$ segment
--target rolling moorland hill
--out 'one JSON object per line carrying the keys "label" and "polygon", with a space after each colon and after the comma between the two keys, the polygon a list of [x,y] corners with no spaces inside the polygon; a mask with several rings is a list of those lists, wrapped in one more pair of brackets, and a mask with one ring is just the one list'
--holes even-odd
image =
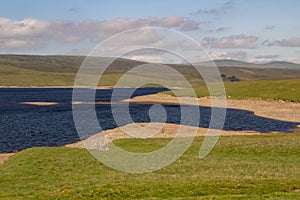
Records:
{"label": "rolling moorland hill", "polygon": [[[33,55],[0,55],[0,86],[69,86],[73,85],[76,74],[85,57],[83,56],[71,56],[51,55],[47,56]],[[219,67],[220,73],[227,77],[237,77],[240,81],[259,80],[275,80],[300,79],[300,64],[285,62],[281,62],[277,61],[264,64],[256,64],[232,60],[214,60],[215,64]],[[104,85],[109,85],[114,83],[113,79],[120,77],[126,71],[134,67],[144,63],[144,62],[120,58],[119,58],[114,61],[106,72],[107,77],[103,84]],[[189,79],[195,79],[195,70],[190,65],[184,64],[171,64],[172,67],[179,71]],[[97,58],[97,61],[100,65],[109,58]],[[207,63],[199,63],[202,65],[210,65]],[[91,71],[89,75],[93,75],[93,71]]]}
{"label": "rolling moorland hill", "polygon": [[[283,69],[300,69],[300,64],[293,63],[284,61],[274,61],[262,64],[252,63],[241,61],[234,60],[228,59],[223,59],[219,60],[214,60],[214,63],[219,67],[237,67],[256,68],[264,68]],[[210,65],[209,62],[202,62],[197,64],[204,65]]]}

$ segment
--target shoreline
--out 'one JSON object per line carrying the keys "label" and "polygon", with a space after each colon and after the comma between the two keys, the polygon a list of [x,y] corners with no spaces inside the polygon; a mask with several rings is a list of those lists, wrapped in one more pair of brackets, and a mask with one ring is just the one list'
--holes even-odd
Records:
{"label": "shoreline", "polygon": [[[238,109],[251,111],[257,116],[286,121],[295,122],[300,122],[300,103],[296,102],[278,101],[273,101],[257,99],[225,99],[226,103],[226,108]],[[178,99],[182,98],[184,102],[193,102],[188,99],[192,99],[192,97],[174,97],[170,95],[158,94],[152,94],[150,95],[140,96],[129,99],[124,101],[132,103],[143,104],[141,103],[162,104],[178,104]],[[212,103],[211,102],[212,98],[207,98],[197,98],[196,103],[200,106],[205,106],[210,107]]]}
{"label": "shoreline", "polygon": [[[197,127],[177,124],[163,123],[153,122],[155,123],[140,123],[130,124],[101,132],[85,139],[77,142],[65,145],[65,147],[76,148],[98,149],[99,143],[103,144],[108,144],[115,140],[119,139],[134,138],[148,139],[149,138],[172,138],[176,137],[177,133],[180,129],[185,131],[181,137],[203,137],[207,135],[208,128]],[[218,136],[218,132],[221,138],[222,135],[223,137],[232,136],[261,135],[262,133],[254,131],[231,131],[217,130],[216,129],[217,133],[209,135],[212,136]],[[267,134],[281,134],[276,132],[275,132]],[[126,134],[130,132],[130,135]],[[104,134],[105,140],[103,137]]]}
{"label": "shoreline", "polygon": [[0,165],[4,163],[5,161],[9,159],[9,157],[12,157],[10,156],[17,154],[15,153],[0,153]]}
{"label": "shoreline", "polygon": [[[293,102],[277,101],[273,101],[253,99],[236,100],[234,99],[226,99],[227,108],[247,110],[252,112],[258,116],[280,120],[294,122],[300,122],[300,103]],[[136,97],[118,102],[118,103],[155,104],[178,104],[178,98],[169,95],[158,93],[159,94],[154,94]],[[108,130],[102,132],[108,139],[110,141],[117,139],[126,138],[130,138],[120,129],[124,129],[132,130],[134,136],[141,132],[140,129],[133,130],[134,129],[131,123],[123,127],[118,127],[114,129]],[[163,127],[153,138],[171,138],[175,136],[176,130],[180,125],[176,124],[172,124],[152,123],[154,127]],[[221,136],[248,135],[260,135],[263,133],[252,131],[225,131],[221,130]],[[78,148],[82,148],[84,142],[91,141],[95,139],[99,138],[99,134],[95,134],[89,138],[75,143],[64,145],[67,147]],[[199,106],[211,106],[211,98],[197,98],[197,102]],[[207,129],[199,127],[190,127],[186,126],[187,130],[197,128],[197,136],[204,136],[207,131]],[[0,165],[11,156],[16,153],[0,153]],[[22,102],[28,104],[43,105],[45,106],[57,103],[58,102]],[[144,123],[139,123],[139,126],[143,128],[148,126],[150,124]],[[300,130],[300,125],[293,131],[296,133],[298,128]],[[267,135],[272,134],[279,134],[275,132],[273,133],[267,133]],[[192,97],[179,97],[182,98],[188,99]],[[82,103],[80,102],[73,102],[76,103]],[[110,102],[104,102],[107,103],[112,103]]]}
{"label": "shoreline", "polygon": [[[1,89],[15,89],[13,88],[19,89],[17,88],[23,89],[42,88],[40,89],[47,88],[55,88],[59,89],[70,88],[95,88],[94,86],[75,86],[77,87],[73,86],[0,86]],[[112,86],[97,86],[96,88],[99,89],[112,89],[116,87]]]}
{"label": "shoreline", "polygon": [[[269,118],[286,121],[295,122],[300,122],[300,103],[292,102],[282,102],[276,101],[276,102],[260,100],[240,100],[226,99],[226,108],[231,109],[238,109],[251,111],[254,115],[262,117]],[[147,95],[125,100],[110,102],[103,102],[99,101],[93,102],[72,102],[72,104],[96,104],[94,105],[103,104],[125,104],[129,103],[134,104],[140,104],[151,105],[158,104],[179,105],[179,103],[176,97],[167,97],[164,95],[160,95],[154,94],[156,95]],[[198,104],[186,103],[182,103],[181,105],[194,105],[211,107],[211,99],[205,98],[198,98],[196,102]],[[43,106],[56,105],[61,103],[59,102],[20,102],[20,104],[30,105]],[[158,97],[157,99],[147,100],[154,97]]]}
{"label": "shoreline", "polygon": [[[67,144],[60,147],[77,148],[85,148],[89,150],[95,149],[99,151],[99,143],[104,144],[104,147],[107,147],[112,141],[120,139],[139,138],[143,139],[152,138],[171,138],[175,137],[179,128],[182,128],[188,132],[184,137],[205,137],[209,128],[195,127],[191,126],[174,124],[162,123],[138,123],[136,124],[130,124],[110,130],[106,130],[100,133],[94,135],[83,140],[73,143]],[[254,131],[229,131],[219,130],[220,137],[244,136],[275,135],[286,135],[283,133],[278,132],[262,133]],[[146,133],[149,131],[153,132],[153,129],[162,128],[156,133],[148,137],[137,137],[140,130],[140,128],[146,128]],[[0,153],[0,166],[12,156],[19,152],[15,152],[13,153]],[[127,130],[131,131],[131,135],[126,134],[124,131],[129,131]],[[194,132],[196,135],[190,135],[189,132]],[[288,134],[298,134],[296,131]],[[214,136],[219,136],[213,134],[207,137]],[[103,141],[103,134],[105,138],[105,141]]]}
{"label": "shoreline", "polygon": [[[99,140],[103,134],[107,140],[106,141],[107,144],[111,143],[113,140],[129,138],[135,138],[132,136],[130,136],[125,133],[124,130],[127,131],[129,130],[131,134],[137,136],[141,128],[146,129],[145,133],[146,132],[153,132],[153,128],[154,129],[162,128],[156,134],[150,137],[139,137],[144,139],[149,138],[172,138],[176,136],[179,127],[184,128],[188,132],[195,132],[195,137],[203,137],[206,135],[208,128],[195,127],[183,125],[163,123],[139,123],[135,124],[130,124],[101,132],[90,137],[86,139],[73,143],[67,144],[61,147],[76,148],[84,148],[88,147],[88,149],[96,149],[95,146],[99,146]],[[220,137],[239,136],[260,135],[263,134],[258,132],[252,131],[228,131],[220,130]],[[19,152],[12,153],[0,153],[0,165],[1,165],[12,156]],[[273,133],[269,133],[267,134],[281,134],[275,132]],[[188,133],[185,137],[191,137]],[[135,126],[138,125],[139,127]]]}
{"label": "shoreline", "polygon": [[[64,89],[83,88],[90,88],[95,89],[95,86],[51,86],[0,86],[0,89],[19,89],[17,88],[24,89],[45,89],[45,88],[49,89],[53,88],[54,89]],[[236,99],[228,97],[226,97],[226,101],[231,100],[241,101],[245,100],[254,101],[259,101],[276,102],[291,103],[300,104],[300,101],[298,102],[286,100],[278,99],[271,99],[265,98],[267,99],[259,98],[248,97],[246,98]],[[110,86],[97,86],[96,89],[105,89],[124,88],[133,88],[129,86],[127,86],[122,87]],[[199,97],[196,99],[213,99],[213,97],[207,96],[204,97]],[[168,94],[156,93],[158,94],[153,94],[156,95],[167,96],[177,98]],[[182,88],[169,88],[172,89],[184,89]],[[144,87],[147,88],[156,88],[154,87]],[[188,97],[178,97],[181,98],[190,98]],[[150,102],[152,101],[147,101]]]}

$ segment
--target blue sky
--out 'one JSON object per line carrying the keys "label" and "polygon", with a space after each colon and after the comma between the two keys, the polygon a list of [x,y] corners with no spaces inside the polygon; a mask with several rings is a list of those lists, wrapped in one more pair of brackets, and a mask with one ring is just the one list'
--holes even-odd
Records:
{"label": "blue sky", "polygon": [[45,0],[41,1],[33,0],[2,0],[0,10],[0,53],[45,54],[86,54],[100,42],[112,35],[125,30],[147,26],[152,26],[168,28],[180,31],[190,36],[202,44],[214,59],[224,59],[228,58],[260,63],[276,60],[282,60],[300,63],[300,0],[274,0],[270,1],[254,0],[250,1],[242,0],[216,0],[212,1],[180,0],[165,1],[151,0],[122,0],[69,0],[65,1]]}

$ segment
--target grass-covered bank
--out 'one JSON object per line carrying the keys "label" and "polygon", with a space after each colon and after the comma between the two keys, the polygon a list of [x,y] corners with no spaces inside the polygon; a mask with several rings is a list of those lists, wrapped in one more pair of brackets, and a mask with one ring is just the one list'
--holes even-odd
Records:
{"label": "grass-covered bank", "polygon": [[[163,169],[152,173],[138,174],[129,174],[116,171],[106,167],[99,163],[85,149],[57,148],[33,148],[18,153],[0,166],[0,199],[124,199],[176,198],[225,199],[300,199],[300,135],[296,134],[277,135],[243,136],[222,137],[213,150],[205,159],[201,160],[197,157],[201,143],[203,138],[197,138],[191,147],[178,161]],[[152,151],[166,144],[170,139],[122,139],[114,142],[125,149],[136,152]]]}
{"label": "grass-covered bank", "polygon": [[[300,102],[300,80],[259,80],[255,81],[235,82],[226,82],[224,83],[226,94],[228,98],[237,99],[247,99],[252,98],[257,99],[280,100],[296,102]],[[203,97],[210,96],[208,90],[206,86],[202,85],[203,86],[194,86],[194,90],[198,98],[199,97]],[[181,91],[177,91],[178,96],[188,96],[190,92],[186,89],[182,89]],[[173,94],[170,92],[164,92],[168,94]]]}

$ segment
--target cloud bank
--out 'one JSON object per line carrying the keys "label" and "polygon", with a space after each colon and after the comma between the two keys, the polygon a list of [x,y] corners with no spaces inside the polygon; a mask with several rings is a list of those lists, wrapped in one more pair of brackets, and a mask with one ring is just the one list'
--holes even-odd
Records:
{"label": "cloud bank", "polygon": [[273,46],[290,47],[300,47],[300,38],[296,37],[293,37],[291,38],[279,40],[264,40],[262,43],[262,45],[267,46]]}
{"label": "cloud bank", "polygon": [[241,60],[245,60],[247,56],[247,53],[243,51],[231,51],[227,52],[211,51],[213,52],[209,52],[209,55],[213,58],[211,59],[217,60],[224,59]]}
{"label": "cloud bank", "polygon": [[256,41],[257,43],[258,38],[257,36],[247,35],[232,35],[228,36],[219,38],[213,37],[205,37],[202,42],[203,46],[213,48],[218,48],[222,49],[231,48],[241,48],[252,49],[257,47]]}
{"label": "cloud bank", "polygon": [[14,20],[6,18],[0,18],[0,49],[38,49],[50,42],[67,43],[77,43],[86,40],[93,42],[99,42],[113,34],[130,29],[151,26],[155,26],[180,30],[183,31],[191,31],[199,29],[200,23],[192,20],[186,19],[181,16],[168,16],[163,18],[152,17],[144,18],[135,18],[131,19],[127,18],[119,18],[111,20],[105,20],[101,21],[93,20],[87,20],[80,22],[73,22],[65,20],[49,21],[40,20],[31,18],[27,18],[22,20]]}

